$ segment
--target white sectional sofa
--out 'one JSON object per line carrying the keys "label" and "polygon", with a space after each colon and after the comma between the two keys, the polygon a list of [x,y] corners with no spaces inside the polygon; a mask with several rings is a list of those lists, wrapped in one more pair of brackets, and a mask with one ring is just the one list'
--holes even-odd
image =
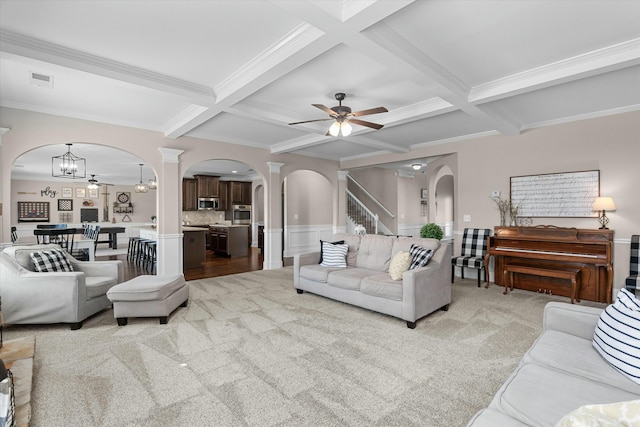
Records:
{"label": "white sectional sofa", "polygon": [[[360,236],[347,234],[335,234],[332,241],[344,241],[348,245],[347,268],[327,267],[320,265],[320,251],[294,256],[294,286],[298,293],[309,292],[403,319],[409,328],[415,328],[417,320],[439,309],[447,310],[451,300],[451,271],[450,266],[452,251],[450,244],[443,244],[435,239],[430,239],[373,235]],[[392,280],[389,274],[389,268],[392,258],[400,251],[409,252],[412,243],[434,251],[433,257],[426,266],[403,272],[401,280]]]}
{"label": "white sectional sofa", "polygon": [[[542,333],[523,357],[519,365],[498,391],[489,406],[477,413],[467,427],[552,426],[563,420],[560,425],[615,425],[611,424],[568,424],[562,418],[585,405],[607,404],[640,400],[640,386],[611,366],[592,346],[593,335],[602,309],[550,301],[545,307]],[[640,416],[640,401],[632,403],[636,412]]]}

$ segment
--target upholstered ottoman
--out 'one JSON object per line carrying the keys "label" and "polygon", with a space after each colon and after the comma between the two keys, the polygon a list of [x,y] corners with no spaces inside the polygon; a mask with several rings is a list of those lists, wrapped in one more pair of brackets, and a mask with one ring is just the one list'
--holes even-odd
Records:
{"label": "upholstered ottoman", "polygon": [[166,324],[169,315],[179,306],[187,307],[189,291],[183,275],[143,275],[114,286],[107,291],[107,297],[113,304],[114,316],[120,326],[127,325],[127,317],[158,317],[160,324]]}

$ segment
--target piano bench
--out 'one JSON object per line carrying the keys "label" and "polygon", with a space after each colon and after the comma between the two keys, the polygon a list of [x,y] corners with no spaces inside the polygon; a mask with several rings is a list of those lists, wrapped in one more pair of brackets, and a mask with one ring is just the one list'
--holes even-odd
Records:
{"label": "piano bench", "polygon": [[513,274],[516,273],[526,274],[545,277],[549,277],[561,279],[566,279],[571,281],[571,304],[575,301],[580,302],[578,292],[578,283],[580,283],[580,268],[567,268],[551,269],[519,265],[506,265],[504,268],[504,283],[505,287],[504,296],[508,293],[509,284],[512,291],[513,289]]}

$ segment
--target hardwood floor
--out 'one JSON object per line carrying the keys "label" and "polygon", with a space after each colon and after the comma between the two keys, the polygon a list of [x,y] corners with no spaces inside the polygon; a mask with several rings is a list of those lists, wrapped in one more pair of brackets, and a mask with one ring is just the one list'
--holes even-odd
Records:
{"label": "hardwood floor", "polygon": [[[221,276],[251,271],[261,270],[263,266],[263,257],[261,251],[257,248],[250,248],[249,256],[237,258],[229,258],[219,255],[214,254],[213,251],[206,250],[206,258],[201,267],[184,269],[185,280],[194,280],[204,278]],[[96,257],[96,260],[112,260],[117,259],[123,261],[125,273],[124,278],[125,281],[140,275],[152,274],[139,266],[135,262],[127,260],[127,255],[112,255],[110,256],[102,256]]]}

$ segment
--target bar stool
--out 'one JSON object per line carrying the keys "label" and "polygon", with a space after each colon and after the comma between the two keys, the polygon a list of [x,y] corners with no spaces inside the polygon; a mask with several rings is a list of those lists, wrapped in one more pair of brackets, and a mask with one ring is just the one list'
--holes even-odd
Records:
{"label": "bar stool", "polygon": [[147,261],[145,265],[145,269],[153,273],[155,270],[157,259],[157,241],[150,241],[146,243],[147,249]]}
{"label": "bar stool", "polygon": [[138,248],[140,237],[130,237],[129,240],[127,254],[127,260],[134,260],[136,256],[136,253]]}

